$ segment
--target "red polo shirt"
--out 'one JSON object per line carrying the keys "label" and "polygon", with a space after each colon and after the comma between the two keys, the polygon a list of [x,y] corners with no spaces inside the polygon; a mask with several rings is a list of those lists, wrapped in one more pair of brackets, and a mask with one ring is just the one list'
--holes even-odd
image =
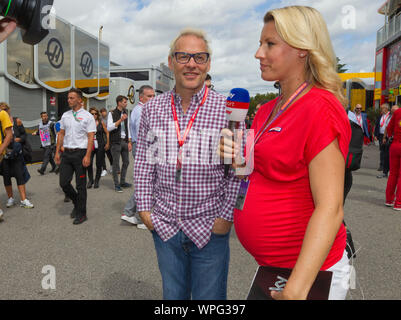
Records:
{"label": "red polo shirt", "polygon": [[392,116],[390,121],[387,127],[387,134],[389,137],[393,136],[393,143],[401,143],[401,109],[397,109]]}
{"label": "red polo shirt", "polygon": [[[243,211],[235,210],[234,217],[235,228],[238,238],[247,251],[254,256],[259,265],[267,265],[288,268],[293,268],[299,255],[308,223],[315,208],[310,186],[308,167],[313,158],[337,138],[345,161],[348,151],[351,134],[350,126],[346,112],[335,96],[328,91],[316,88],[312,88],[309,92],[298,100],[270,126],[271,131],[267,130],[260,139],[255,147],[254,154],[255,159],[253,172],[250,176],[250,185]],[[327,270],[341,259],[346,245],[346,232],[343,224],[324,263],[321,270]],[[261,107],[254,119],[252,127],[257,134],[275,105],[276,99]]]}

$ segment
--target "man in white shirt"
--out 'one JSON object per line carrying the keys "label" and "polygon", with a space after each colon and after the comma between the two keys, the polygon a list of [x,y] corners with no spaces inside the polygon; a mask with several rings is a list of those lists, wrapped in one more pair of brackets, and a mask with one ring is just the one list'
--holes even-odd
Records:
{"label": "man in white shirt", "polygon": [[[136,150],[136,145],[138,134],[140,121],[142,112],[142,108],[147,102],[155,97],[155,92],[153,88],[149,85],[145,85],[139,88],[139,102],[137,106],[131,111],[130,131],[132,139],[132,151],[133,157],[135,160]],[[124,213],[122,214],[121,219],[135,225],[140,229],[148,229],[142,222],[136,210],[136,203],[134,193],[128,201],[124,209]]]}
{"label": "man in white shirt", "polygon": [[[128,188],[132,187],[132,184],[126,182],[126,175],[129,164],[129,154],[132,150],[131,136],[129,128],[129,118],[126,110],[128,98],[120,95],[116,99],[117,107],[108,114],[107,129],[109,132],[110,138],[111,152],[113,160],[113,178],[116,192],[123,192],[121,188]],[[122,165],[120,175],[120,182],[117,174],[120,170],[120,155],[122,159]]]}
{"label": "man in white shirt", "polygon": [[[87,181],[86,174],[86,168],[90,165],[93,146],[94,136],[96,132],[96,125],[93,116],[83,108],[82,93],[79,89],[72,88],[68,93],[68,104],[72,110],[65,112],[61,119],[56,151],[55,160],[56,164],[60,166],[60,185],[64,192],[74,203],[74,209],[71,214],[71,218],[75,219],[73,223],[75,225],[80,224],[87,220],[86,206],[87,198],[87,190],[86,185]],[[76,176],[76,191],[71,184],[71,183],[74,172]],[[60,151],[61,147],[65,147],[61,159],[60,156]]]}

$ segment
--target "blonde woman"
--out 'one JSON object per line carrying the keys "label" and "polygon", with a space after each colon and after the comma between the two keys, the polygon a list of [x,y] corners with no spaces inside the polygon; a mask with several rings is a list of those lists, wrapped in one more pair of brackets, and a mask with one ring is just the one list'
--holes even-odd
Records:
{"label": "blonde woman", "polygon": [[[255,57],[259,60],[262,78],[267,81],[279,81],[283,95],[261,107],[255,117],[251,128],[255,130],[254,151],[254,170],[248,178],[250,183],[243,209],[234,211],[234,223],[239,240],[248,252],[254,256],[258,264],[293,269],[283,292],[271,292],[273,299],[306,299],[320,269],[334,271],[329,299],[345,299],[348,290],[349,262],[345,252],[346,240],[346,231],[343,224],[343,201],[345,164],[351,132],[344,106],[346,102],[341,90],[341,82],[335,70],[336,60],[326,25],[320,13],[311,7],[293,6],[270,11],[266,14],[260,40],[260,45]],[[220,155],[231,158],[233,147],[232,142],[227,141],[220,144]]]}

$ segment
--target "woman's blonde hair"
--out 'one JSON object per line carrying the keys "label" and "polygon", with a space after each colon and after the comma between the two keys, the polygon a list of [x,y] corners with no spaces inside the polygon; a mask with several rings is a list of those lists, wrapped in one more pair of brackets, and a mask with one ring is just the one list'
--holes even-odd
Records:
{"label": "woman's blonde hair", "polygon": [[272,10],[267,13],[264,18],[264,23],[274,22],[277,31],[281,38],[289,45],[295,48],[308,51],[308,55],[305,67],[306,69],[306,80],[316,86],[327,90],[333,93],[345,108],[347,105],[347,100],[344,95],[343,91],[342,82],[337,72],[337,61],[326,24],[320,12],[313,8],[305,6],[290,6]]}
{"label": "woman's blonde hair", "polygon": [[209,45],[209,42],[207,38],[206,32],[200,29],[188,28],[184,28],[186,29],[181,30],[177,37],[171,42],[170,47],[169,56],[173,57],[176,49],[176,44],[177,42],[181,37],[191,35],[197,37],[201,39],[205,42],[207,50],[206,53],[207,51],[211,57],[212,53],[211,49]]}

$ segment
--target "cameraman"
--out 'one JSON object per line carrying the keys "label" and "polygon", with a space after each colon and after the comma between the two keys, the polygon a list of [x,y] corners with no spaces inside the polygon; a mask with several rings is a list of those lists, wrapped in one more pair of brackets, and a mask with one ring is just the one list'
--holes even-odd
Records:
{"label": "cameraman", "polygon": [[9,18],[4,18],[0,20],[0,43],[3,41],[16,29],[17,25],[15,21]]}

